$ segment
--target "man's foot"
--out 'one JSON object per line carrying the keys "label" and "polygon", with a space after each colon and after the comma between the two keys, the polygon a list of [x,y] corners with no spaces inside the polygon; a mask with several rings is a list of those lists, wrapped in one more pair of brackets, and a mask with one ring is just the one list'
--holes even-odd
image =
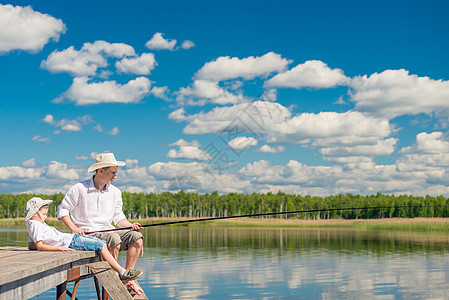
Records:
{"label": "man's foot", "polygon": [[125,283],[129,282],[129,281],[137,279],[143,272],[142,270],[128,269],[124,275],[120,275],[119,277],[122,282]]}
{"label": "man's foot", "polygon": [[135,280],[131,280],[133,281],[129,281],[126,285],[130,287],[137,295],[141,295],[143,293],[143,289],[139,286]]}

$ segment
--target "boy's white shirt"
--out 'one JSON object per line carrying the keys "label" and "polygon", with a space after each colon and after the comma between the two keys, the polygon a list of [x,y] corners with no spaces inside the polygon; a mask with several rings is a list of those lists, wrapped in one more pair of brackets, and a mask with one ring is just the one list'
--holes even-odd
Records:
{"label": "boy's white shirt", "polygon": [[73,239],[74,234],[70,233],[64,233],[59,231],[43,222],[38,221],[34,220],[29,220],[26,224],[27,230],[29,234],[28,242],[35,242],[42,241],[43,244],[51,246],[68,247]]}

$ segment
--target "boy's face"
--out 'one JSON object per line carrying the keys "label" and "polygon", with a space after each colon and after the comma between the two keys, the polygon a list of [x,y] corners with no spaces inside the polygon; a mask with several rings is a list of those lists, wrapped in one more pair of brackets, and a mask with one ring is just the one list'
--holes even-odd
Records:
{"label": "boy's face", "polygon": [[48,209],[49,211],[49,206],[42,206],[39,211],[30,219],[35,220],[42,222],[43,222],[47,219]]}

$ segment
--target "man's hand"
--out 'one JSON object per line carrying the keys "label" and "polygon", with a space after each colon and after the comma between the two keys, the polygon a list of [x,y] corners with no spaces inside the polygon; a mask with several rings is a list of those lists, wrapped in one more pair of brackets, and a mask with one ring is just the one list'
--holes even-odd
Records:
{"label": "man's hand", "polygon": [[71,233],[83,235],[87,232],[85,230],[75,227],[71,230],[73,232]]}
{"label": "man's hand", "polygon": [[86,231],[77,227],[71,220],[69,216],[64,216],[59,219],[70,229],[72,233],[77,234],[83,235],[87,232]]}
{"label": "man's hand", "polygon": [[131,223],[126,219],[122,219],[115,225],[120,228],[131,227],[132,230],[136,230],[137,231],[143,229],[143,226],[139,223],[137,222]]}
{"label": "man's hand", "polygon": [[143,229],[142,225],[137,222],[133,223],[132,222],[131,228],[132,226],[132,230],[136,230],[137,231]]}

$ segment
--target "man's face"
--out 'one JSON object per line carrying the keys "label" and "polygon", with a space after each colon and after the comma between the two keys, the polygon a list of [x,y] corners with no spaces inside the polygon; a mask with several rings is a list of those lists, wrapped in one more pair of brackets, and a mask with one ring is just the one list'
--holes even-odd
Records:
{"label": "man's face", "polygon": [[113,180],[115,180],[117,176],[118,168],[117,166],[111,166],[111,167],[104,169],[102,169],[102,176],[106,184],[111,184]]}

